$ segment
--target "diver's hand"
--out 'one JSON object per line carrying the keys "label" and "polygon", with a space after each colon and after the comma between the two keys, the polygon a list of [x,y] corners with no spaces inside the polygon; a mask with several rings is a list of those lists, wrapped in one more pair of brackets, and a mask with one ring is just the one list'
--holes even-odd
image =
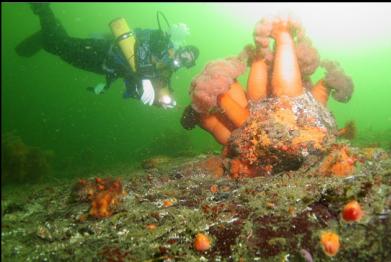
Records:
{"label": "diver's hand", "polygon": [[141,97],[141,102],[142,100],[143,104],[146,104],[150,106],[153,104],[155,97],[155,92],[151,82],[149,79],[143,79],[142,82],[143,93]]}
{"label": "diver's hand", "polygon": [[103,94],[103,93],[105,89],[106,84],[104,83],[101,83],[97,84],[94,88],[94,93],[97,94]]}
{"label": "diver's hand", "polygon": [[95,86],[93,87],[87,87],[87,90],[96,94],[96,95],[103,94],[105,90],[106,84],[104,83],[100,83]]}

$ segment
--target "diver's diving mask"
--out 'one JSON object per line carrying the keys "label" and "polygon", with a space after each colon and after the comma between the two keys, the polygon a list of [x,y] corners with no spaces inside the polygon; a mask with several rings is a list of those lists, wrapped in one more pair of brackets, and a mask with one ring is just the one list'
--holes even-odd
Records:
{"label": "diver's diving mask", "polygon": [[175,57],[173,60],[173,67],[177,69],[181,68],[182,67],[190,68],[195,65],[195,62],[198,56],[198,49],[195,47],[191,46],[188,46],[181,48],[176,51]]}

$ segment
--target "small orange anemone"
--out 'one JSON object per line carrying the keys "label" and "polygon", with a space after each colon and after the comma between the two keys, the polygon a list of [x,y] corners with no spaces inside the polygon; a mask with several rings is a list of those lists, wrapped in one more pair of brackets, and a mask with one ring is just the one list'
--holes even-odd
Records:
{"label": "small orange anemone", "polygon": [[206,170],[209,173],[213,174],[214,177],[218,178],[223,176],[224,174],[224,168],[222,158],[218,156],[214,156],[210,157],[205,160],[198,162],[198,167],[199,167]]}
{"label": "small orange anemone", "polygon": [[334,232],[330,231],[323,231],[320,236],[320,240],[324,253],[328,256],[334,256],[338,253],[340,246],[340,240],[339,235]]}
{"label": "small orange anemone", "polygon": [[343,147],[337,146],[339,147],[334,148],[324,160],[319,169],[320,173],[327,175],[333,175],[342,177],[347,176],[353,173],[355,169],[355,164],[357,160],[356,157],[351,154],[347,146],[341,146]]}
{"label": "small orange anemone", "polygon": [[349,221],[351,222],[358,221],[362,218],[363,214],[363,211],[360,205],[357,201],[353,200],[346,204],[342,212],[342,216],[345,221]]}
{"label": "small orange anemone", "polygon": [[237,179],[235,178],[246,177],[253,177],[257,175],[256,172],[256,170],[250,166],[239,159],[237,158],[231,160],[231,164],[230,171],[231,177]]}
{"label": "small orange anemone", "polygon": [[354,168],[355,158],[349,156],[349,153],[346,147],[344,147],[340,150],[339,154],[339,158],[337,162],[331,167],[331,171],[334,175],[339,176],[347,176],[354,172]]}
{"label": "small orange anemone", "polygon": [[164,200],[163,202],[163,206],[165,207],[169,207],[173,205],[172,201],[168,200]]}
{"label": "small orange anemone", "polygon": [[152,231],[156,229],[157,227],[157,225],[152,223],[153,224],[147,224],[146,227],[148,230]]}
{"label": "small orange anemone", "polygon": [[[121,182],[118,180],[96,178],[95,181],[97,183],[96,187],[93,191],[88,193],[88,198],[91,202],[91,208],[89,214],[96,218],[103,218],[111,216],[113,212],[113,209],[117,206],[120,201],[121,197],[124,193]],[[97,189],[100,192],[96,192]]]}
{"label": "small orange anemone", "polygon": [[111,216],[112,212],[111,211],[110,206],[113,200],[113,195],[108,191],[104,191],[102,192],[97,194],[96,198],[93,200],[90,212],[90,215],[97,218],[102,218]]}
{"label": "small orange anemone", "polygon": [[217,193],[218,191],[218,186],[215,184],[214,184],[210,187],[210,191],[213,193]]}
{"label": "small orange anemone", "polygon": [[170,199],[167,199],[163,201],[163,206],[165,207],[169,207],[173,205],[174,205],[174,204],[176,201],[176,199],[174,198]]}
{"label": "small orange anemone", "polygon": [[202,252],[207,250],[210,249],[211,245],[211,241],[209,237],[206,235],[202,233],[198,233],[195,237],[194,244],[194,248],[198,251]]}
{"label": "small orange anemone", "polygon": [[101,178],[97,177],[96,176],[95,180],[97,184],[104,184],[105,182],[105,180]]}

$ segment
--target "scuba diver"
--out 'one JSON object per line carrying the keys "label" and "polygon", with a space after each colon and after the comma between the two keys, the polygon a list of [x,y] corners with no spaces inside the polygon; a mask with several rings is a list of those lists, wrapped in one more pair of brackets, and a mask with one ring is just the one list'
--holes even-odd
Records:
{"label": "scuba diver", "polygon": [[[69,64],[81,69],[99,74],[105,75],[105,82],[86,89],[100,95],[110,87],[114,80],[123,77],[126,89],[124,93],[124,98],[135,98],[141,100],[143,104],[159,106],[165,108],[175,108],[176,102],[171,96],[172,90],[170,80],[173,73],[181,68],[189,68],[194,66],[199,54],[198,48],[191,45],[183,46],[184,39],[189,33],[185,24],[179,24],[172,28],[165,17],[161,12],[156,13],[159,29],[138,29],[130,30],[123,18],[113,20],[110,25],[114,35],[111,39],[91,38],[85,39],[70,37],[62,25],[56,18],[48,3],[30,3],[33,13],[40,18],[41,30],[32,35],[17,46],[16,51],[20,56],[30,57],[42,48],[48,52],[58,56]],[[161,29],[160,17],[164,18],[170,30],[169,34]]]}

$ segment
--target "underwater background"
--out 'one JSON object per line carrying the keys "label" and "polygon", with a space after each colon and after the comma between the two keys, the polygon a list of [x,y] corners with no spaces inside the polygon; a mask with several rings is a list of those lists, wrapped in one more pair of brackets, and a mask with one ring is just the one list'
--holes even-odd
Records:
{"label": "underwater background", "polygon": [[[391,80],[390,76],[391,60],[391,5],[387,3],[370,4],[366,3],[153,3],[52,3],[52,10],[71,36],[85,38],[102,34],[110,34],[109,22],[118,17],[124,17],[131,28],[157,28],[156,11],[163,12],[171,24],[186,23],[191,33],[186,42],[196,46],[201,50],[196,66],[188,70],[182,69],[174,74],[172,83],[178,106],[171,111],[145,106],[138,100],[121,98],[124,87],[123,80],[117,80],[109,91],[99,96],[86,91],[88,87],[104,81],[105,77],[75,68],[43,50],[30,58],[19,57],[14,49],[20,42],[40,28],[39,21],[26,3],[2,3],[2,119],[2,137],[11,132],[26,145],[50,151],[53,175],[48,178],[70,178],[83,175],[83,170],[95,170],[121,165],[138,167],[143,159],[158,155],[173,157],[185,155],[195,155],[205,152],[218,151],[222,148],[211,135],[199,128],[189,131],[183,129],[180,124],[180,118],[185,107],[190,103],[189,88],[191,80],[209,61],[238,54],[246,44],[253,43],[252,34],[255,23],[264,16],[291,13],[300,20],[322,59],[336,60],[354,81],[355,89],[351,100],[346,105],[330,99],[329,108],[336,118],[339,127],[352,120],[356,123],[357,137],[352,141],[353,145],[376,145],[389,149],[391,145]],[[314,81],[321,78],[321,69],[314,76]],[[239,78],[244,86],[248,74]]]}
{"label": "underwater background", "polygon": [[[157,12],[163,12],[170,24],[185,23],[191,30],[186,43],[197,46],[200,51],[196,66],[175,72],[171,81],[178,107],[169,110],[147,106],[135,99],[123,99],[124,83],[120,78],[101,96],[86,90],[106,80],[104,76],[77,69],[43,50],[28,58],[18,56],[14,47],[41,28],[28,3],[2,3],[2,84],[2,181],[1,209],[2,215],[1,261],[296,261],[391,261],[391,3],[371,3],[52,3],[51,8],[70,36],[80,38],[103,37],[111,34],[109,24],[115,18],[124,17],[131,28],[158,28]],[[339,128],[352,137],[336,130],[333,118],[323,106],[309,95],[292,97],[287,100],[282,96],[256,102],[249,100],[250,118],[231,105],[224,108],[226,116],[235,111],[246,124],[236,126],[224,148],[207,132],[198,126],[189,132],[181,124],[182,113],[191,102],[189,91],[191,82],[209,62],[238,55],[247,44],[253,44],[254,25],[260,37],[268,23],[256,23],[263,18],[288,15],[300,21],[321,59],[339,62],[346,83],[353,79],[354,91],[349,103],[340,103],[330,97],[327,107],[334,117]],[[331,75],[320,67],[311,76],[312,84]],[[246,87],[249,72],[249,66],[239,78],[242,86]],[[230,67],[211,66],[220,78]],[[310,60],[311,52],[306,52],[303,60]],[[277,30],[282,25],[278,23],[272,27]],[[276,79],[287,76],[283,71]],[[243,60],[237,66],[246,68]]]}

